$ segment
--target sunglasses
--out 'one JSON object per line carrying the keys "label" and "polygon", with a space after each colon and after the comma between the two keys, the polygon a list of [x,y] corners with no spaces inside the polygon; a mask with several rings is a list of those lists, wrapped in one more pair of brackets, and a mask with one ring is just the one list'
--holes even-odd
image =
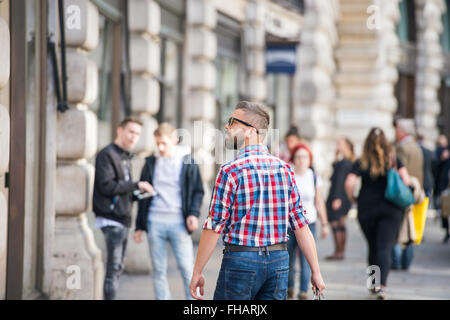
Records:
{"label": "sunglasses", "polygon": [[231,126],[233,125],[234,121],[240,122],[240,123],[245,125],[246,126],[251,127],[256,129],[257,134],[259,134],[259,130],[254,126],[242,120],[238,119],[234,117],[230,117],[228,121],[228,126],[232,127]]}

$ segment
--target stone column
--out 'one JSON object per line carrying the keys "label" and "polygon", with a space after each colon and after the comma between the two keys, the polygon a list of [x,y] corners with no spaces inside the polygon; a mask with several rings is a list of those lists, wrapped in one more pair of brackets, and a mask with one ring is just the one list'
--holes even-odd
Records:
{"label": "stone column", "polygon": [[[143,124],[141,136],[134,151],[139,155],[132,162],[133,180],[138,182],[145,158],[154,150],[154,131],[158,124],[154,117],[159,110],[160,104],[160,86],[157,78],[160,72],[160,44],[159,39],[161,14],[159,5],[153,0],[129,0],[128,5],[128,16],[130,35],[130,62],[132,74],[131,85],[131,106],[132,114],[142,120]],[[125,272],[147,274],[151,271],[148,244],[144,236],[144,243],[138,244],[132,239],[135,227],[135,218],[137,214],[137,204],[134,203],[132,213],[132,224],[129,235],[125,263]]]}
{"label": "stone column", "polygon": [[390,141],[394,140],[394,132],[392,124],[393,116],[397,108],[397,102],[395,96],[395,84],[398,78],[398,74],[396,66],[399,61],[399,42],[396,32],[396,24],[399,18],[398,1],[385,0],[373,1],[368,0],[352,1],[341,1],[341,14],[338,24],[339,45],[336,50],[335,56],[338,66],[334,82],[336,87],[335,119],[336,135],[345,135],[354,142],[357,155],[359,155],[364,141],[371,127],[382,127]]}
{"label": "stone column", "polygon": [[264,24],[265,12],[265,1],[255,0],[249,0],[246,5],[245,10],[245,20],[243,24],[244,38],[243,36],[246,71],[246,87],[244,92],[241,93],[249,100],[256,102],[264,102],[267,95],[267,87],[265,75],[265,28]]}
{"label": "stone column", "polygon": [[213,2],[205,0],[186,0],[186,18],[185,47],[183,53],[183,68],[184,72],[183,91],[183,129],[190,134],[190,141],[185,142],[191,146],[193,155],[201,167],[202,178],[205,185],[205,194],[200,219],[200,228],[193,234],[194,240],[198,239],[201,232],[201,225],[206,217],[207,209],[207,200],[210,191],[208,185],[215,177],[215,159],[213,155],[214,149],[216,106],[214,91],[216,84],[216,68],[214,64],[214,60],[217,54],[217,39],[214,31],[217,21],[217,13]]}
{"label": "stone column", "polygon": [[88,163],[88,159],[94,157],[97,150],[97,119],[95,114],[89,109],[89,105],[93,103],[97,95],[98,73],[96,64],[87,57],[87,51],[93,50],[98,45],[99,31],[99,14],[97,9],[89,0],[65,0],[67,63],[67,80],[68,100],[70,107],[66,112],[58,114],[57,120],[56,143],[57,157],[56,180],[56,200],[55,207],[56,213],[53,258],[52,264],[53,274],[50,295],[50,299],[102,299],[103,289],[104,271],[100,252],[95,243],[92,232],[87,223],[86,212],[91,211],[91,202],[93,189],[94,167]]}
{"label": "stone column", "polygon": [[416,68],[415,99],[415,118],[417,127],[424,135],[425,139],[425,143],[429,148],[434,149],[434,145],[439,133],[437,126],[437,120],[441,108],[438,96],[438,92],[441,84],[441,79],[440,72],[443,66],[443,58],[442,49],[440,43],[440,34],[443,30],[442,21],[442,14],[446,11],[444,1],[440,0],[415,0],[416,14],[417,37],[416,48]]}
{"label": "stone column", "polygon": [[4,188],[5,182],[5,174],[9,169],[10,129],[10,120],[8,108],[9,104],[9,85],[8,85],[10,73],[10,33],[8,23],[2,16],[6,15],[8,11],[8,3],[0,2],[0,151],[0,239],[0,300],[5,299],[6,289],[7,241],[7,228],[8,206],[7,208],[8,190]]}
{"label": "stone column", "polygon": [[330,163],[333,161],[335,132],[333,125],[333,104],[335,100],[335,88],[332,80],[335,69],[335,65],[333,57],[334,47],[337,42],[337,34],[335,24],[338,10],[334,0],[315,0],[306,2],[306,10],[304,24],[298,49],[297,71],[294,77],[294,90],[293,94],[295,122],[298,126],[303,137],[309,140],[315,157],[314,166],[318,173],[323,177],[325,182],[331,171]]}

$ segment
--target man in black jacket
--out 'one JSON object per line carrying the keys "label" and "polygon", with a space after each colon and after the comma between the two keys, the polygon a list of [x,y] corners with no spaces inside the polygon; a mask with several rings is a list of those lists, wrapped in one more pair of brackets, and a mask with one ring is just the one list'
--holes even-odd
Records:
{"label": "man in black jacket", "polygon": [[157,193],[154,197],[140,201],[138,207],[138,215],[136,221],[136,230],[134,238],[137,243],[142,242],[142,234],[146,230],[148,238],[153,270],[152,275],[156,299],[161,300],[171,299],[167,278],[167,268],[166,249],[167,241],[171,243],[184,283],[186,299],[192,299],[190,293],[189,286],[193,271],[194,255],[192,240],[189,234],[198,228],[198,219],[204,192],[199,168],[190,155],[183,155],[176,146],[178,141],[175,135],[175,128],[167,123],[162,123],[154,133],[159,156],[151,156],[147,158],[141,176],[141,181],[148,181],[154,188]]}
{"label": "man in black jacket", "polygon": [[114,300],[116,293],[120,275],[123,269],[123,263],[127,242],[128,232],[131,222],[131,206],[134,192],[153,192],[151,185],[146,181],[133,182],[131,178],[131,167],[130,163],[132,156],[129,151],[137,144],[141,130],[142,124],[139,120],[132,118],[127,118],[122,121],[117,130],[117,136],[114,142],[102,149],[96,157],[96,167],[93,198],[93,209],[96,216],[96,227],[101,229],[105,237],[107,252],[107,258],[106,273],[104,283],[104,300]]}

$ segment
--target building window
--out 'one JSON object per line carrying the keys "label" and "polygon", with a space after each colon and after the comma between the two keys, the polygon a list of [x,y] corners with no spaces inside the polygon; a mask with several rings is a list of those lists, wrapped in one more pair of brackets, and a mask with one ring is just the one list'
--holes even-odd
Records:
{"label": "building window", "polygon": [[397,26],[397,33],[399,37],[401,42],[409,42],[416,43],[415,12],[414,0],[403,0],[399,3],[400,15],[400,20]]}
{"label": "building window", "polygon": [[272,0],[272,2],[277,3],[277,4],[286,8],[291,11],[295,11],[302,14],[305,12],[305,7],[304,0]]}
{"label": "building window", "polygon": [[441,72],[442,77],[440,90],[439,91],[439,100],[441,108],[437,123],[440,133],[447,135],[448,138],[450,138],[450,11],[450,0],[446,0],[446,9],[444,13],[442,18],[443,26],[443,31],[441,35],[441,43],[443,51],[444,61],[444,67]]}
{"label": "building window", "polygon": [[175,10],[175,7],[161,6],[161,29],[160,33],[161,45],[161,71],[159,79],[160,83],[160,108],[155,118],[160,122],[168,122],[176,127],[180,127],[182,119],[181,104],[181,82],[182,78],[181,74],[183,35],[184,24],[183,9],[179,10]]}
{"label": "building window", "polygon": [[415,8],[413,0],[402,0],[399,4],[400,13],[401,15],[400,20],[397,26],[397,33],[400,40],[400,61],[398,65],[399,77],[395,89],[395,93],[398,104],[396,115],[401,117],[414,118],[415,116],[415,83],[416,61],[416,37]]}

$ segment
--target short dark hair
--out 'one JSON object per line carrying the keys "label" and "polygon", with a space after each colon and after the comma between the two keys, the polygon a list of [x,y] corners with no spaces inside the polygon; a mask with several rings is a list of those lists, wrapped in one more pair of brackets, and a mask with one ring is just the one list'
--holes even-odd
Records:
{"label": "short dark hair", "polygon": [[252,124],[259,130],[267,130],[270,122],[270,117],[269,115],[264,108],[263,105],[255,102],[241,101],[236,105],[235,109],[241,109],[245,111],[246,113],[250,113],[253,115]]}
{"label": "short dark hair", "polygon": [[125,128],[128,123],[135,123],[141,126],[143,126],[143,125],[142,121],[141,121],[135,117],[130,116],[125,118],[120,122],[119,127],[124,128]]}
{"label": "short dark hair", "polygon": [[294,136],[300,139],[301,138],[299,130],[297,126],[293,125],[291,125],[285,136],[285,138],[286,138],[290,136]]}

